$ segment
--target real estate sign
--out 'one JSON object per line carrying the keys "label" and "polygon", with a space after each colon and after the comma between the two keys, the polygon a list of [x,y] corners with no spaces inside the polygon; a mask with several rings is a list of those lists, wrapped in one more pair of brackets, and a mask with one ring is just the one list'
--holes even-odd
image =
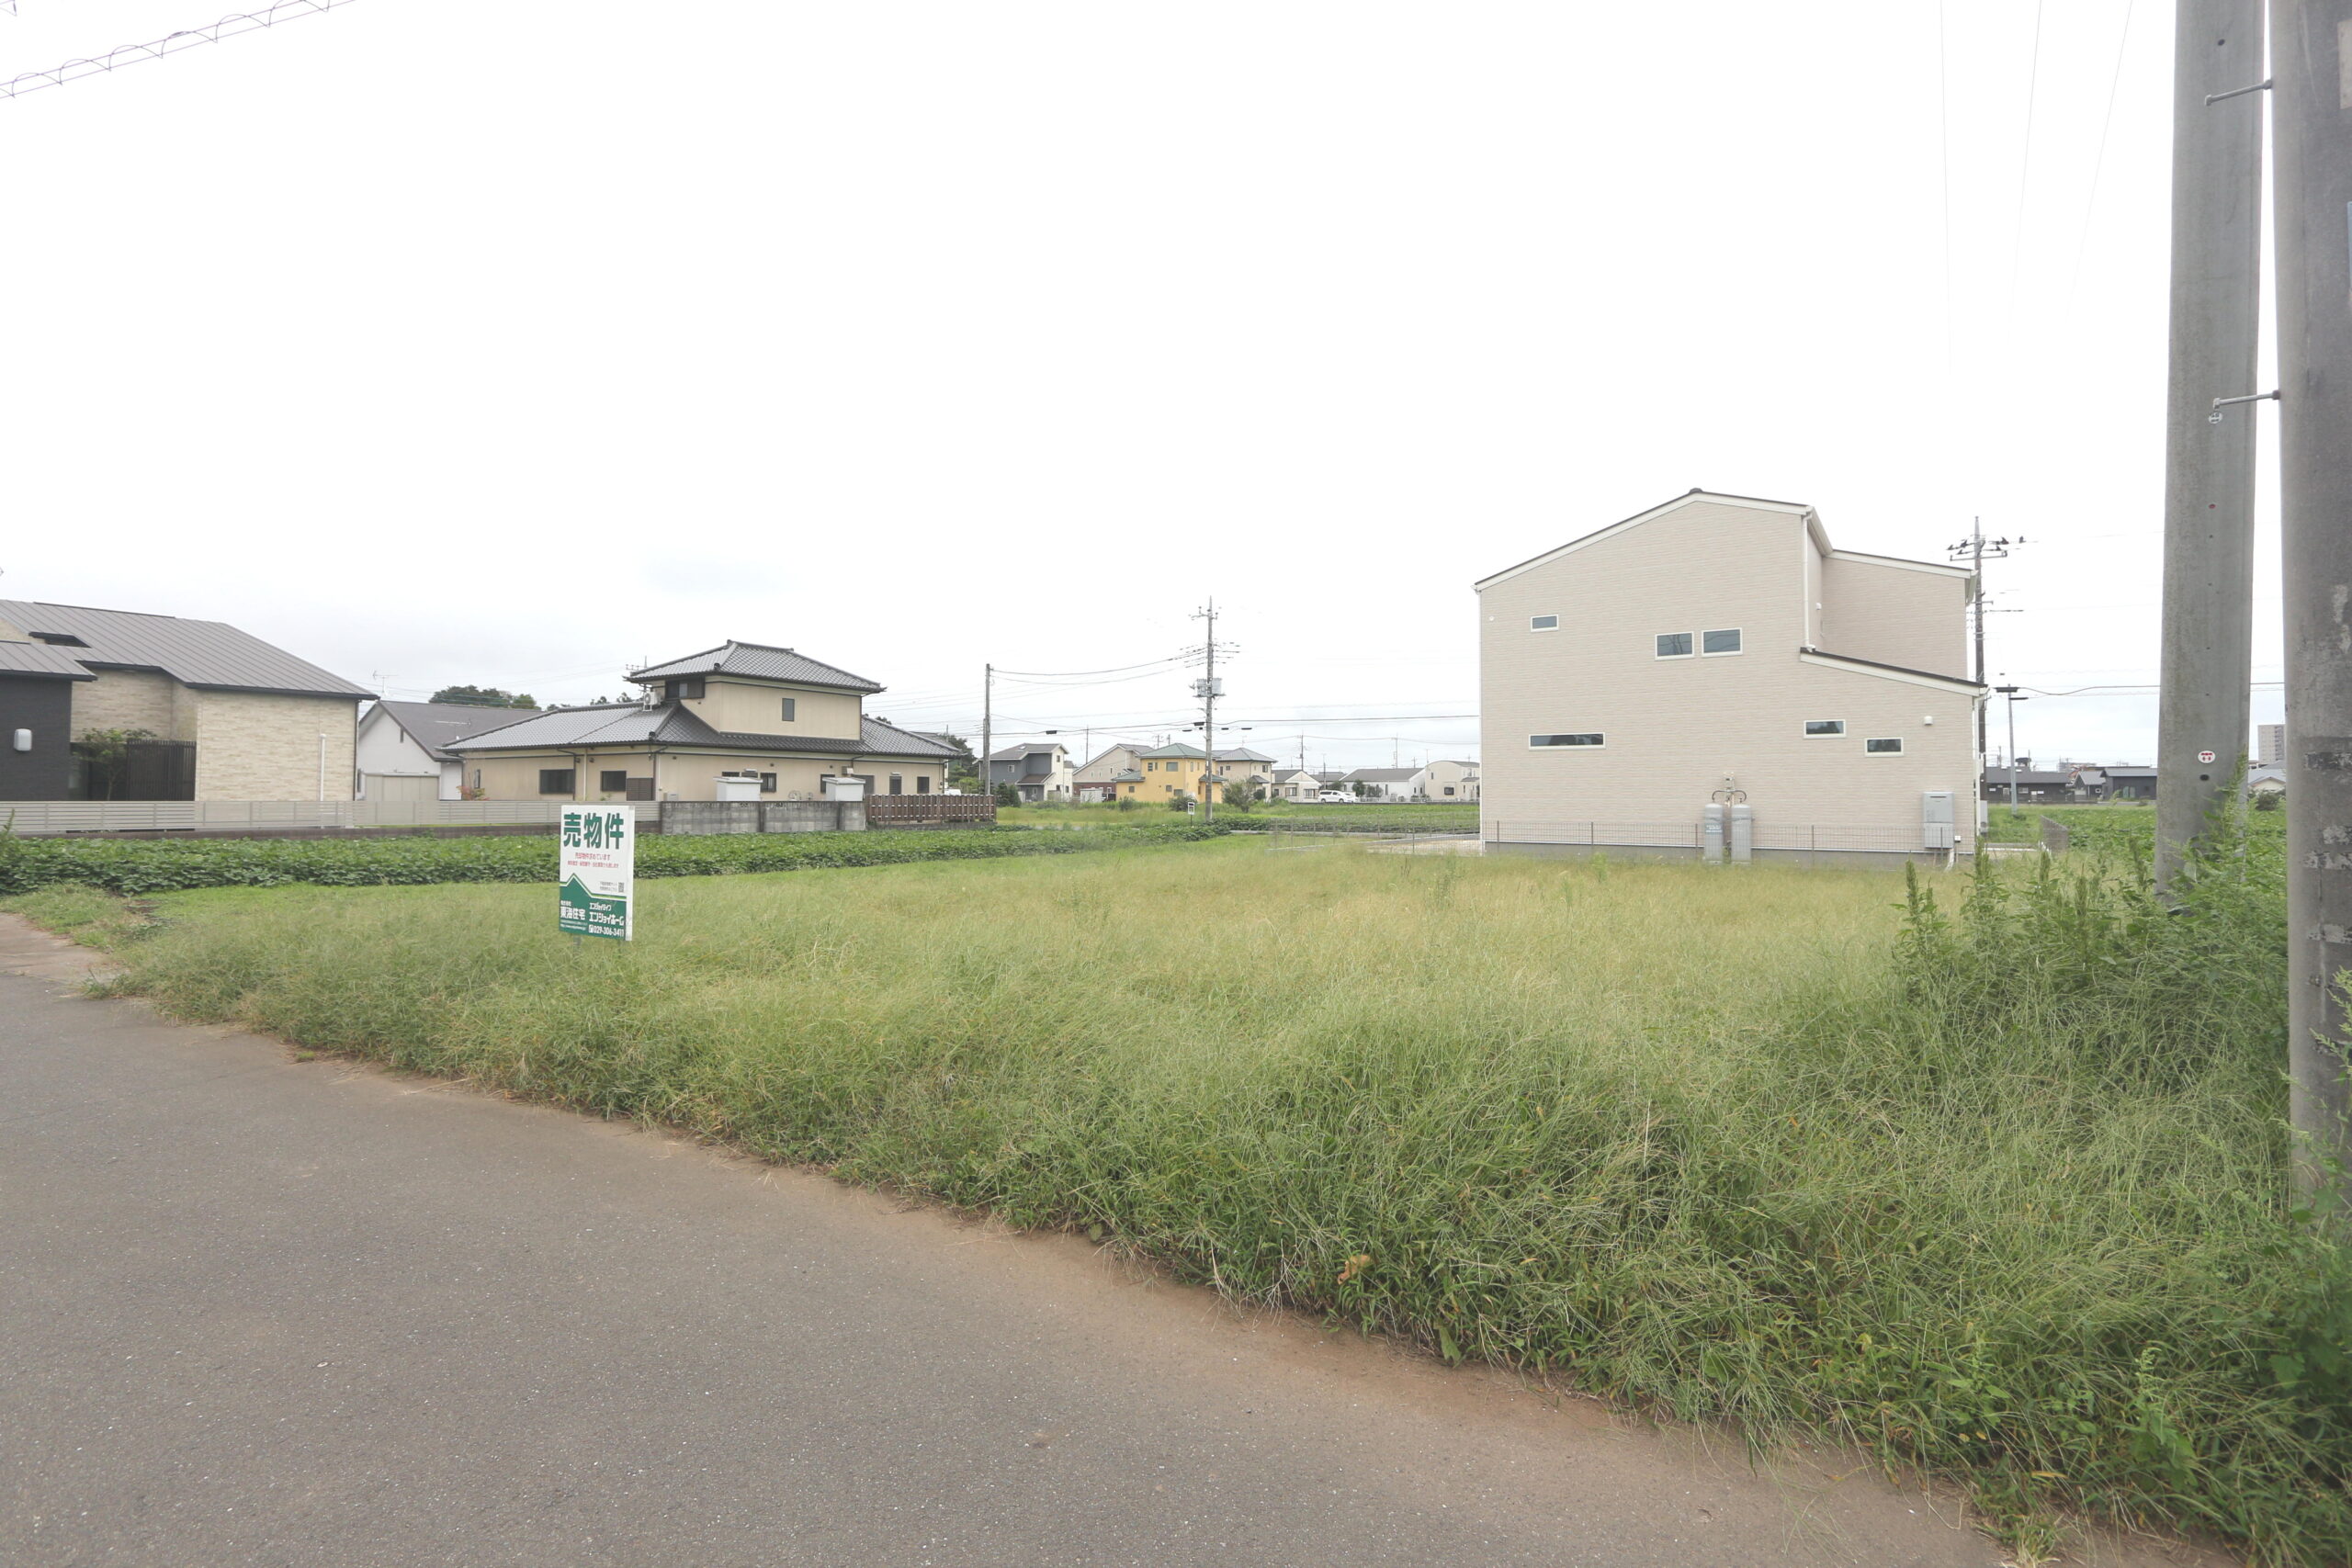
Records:
{"label": "real estate sign", "polygon": [[634,811],[626,805],[566,805],[560,813],[559,929],[573,935],[628,940],[633,936]]}

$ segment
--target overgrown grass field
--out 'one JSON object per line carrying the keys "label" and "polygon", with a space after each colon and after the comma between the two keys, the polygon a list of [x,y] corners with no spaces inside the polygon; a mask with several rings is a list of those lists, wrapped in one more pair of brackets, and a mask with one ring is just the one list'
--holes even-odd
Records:
{"label": "overgrown grass field", "polygon": [[[1901,1461],[1969,1477],[2016,1540],[2046,1547],[2054,1506],[2214,1528],[2277,1562],[2332,1562],[2352,1537],[2352,1380],[2343,1371],[2341,1263],[2288,1216],[2274,937],[2267,871],[2225,881],[2188,918],[2161,918],[2136,885],[1990,880],[1956,920],[1962,877],[1914,889],[1889,874],[1402,855],[1227,840],[1082,856],[646,883],[633,946],[561,941],[549,886],[299,887],[167,896],[159,926],[118,942],[131,988],[174,1010],[610,1115],[655,1120],[1038,1225],[1083,1226],[1228,1292],[1410,1337],[1449,1359],[1492,1358],[1689,1416],[1835,1432]],[[118,900],[62,888],[16,902],[53,923],[124,921]]]}
{"label": "overgrown grass field", "polygon": [[[1218,804],[1215,818],[1245,829],[1278,824],[1329,830],[1384,832],[1440,830],[1476,833],[1478,826],[1478,807],[1474,803],[1381,803],[1344,804],[1261,802],[1243,809]],[[1162,804],[1125,809],[1114,805],[1001,807],[998,818],[1001,823],[1022,826],[1124,825],[1182,818]]]}

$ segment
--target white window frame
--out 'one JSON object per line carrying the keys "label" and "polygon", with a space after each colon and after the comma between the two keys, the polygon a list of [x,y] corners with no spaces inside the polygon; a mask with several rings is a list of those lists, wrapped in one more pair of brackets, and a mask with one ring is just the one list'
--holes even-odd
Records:
{"label": "white window frame", "polygon": [[[1863,742],[1865,756],[1899,756],[1905,754],[1905,742],[1902,737],[1865,737]],[[1883,748],[1890,741],[1893,747],[1891,750]]]}
{"label": "white window frame", "polygon": [[1532,632],[1550,632],[1558,630],[1558,616],[1554,615],[1530,616],[1530,628]]}
{"label": "white window frame", "polygon": [[[1736,627],[1703,629],[1697,633],[1695,643],[1701,657],[1733,657],[1744,653],[1744,627]],[[1705,638],[1712,635],[1719,635],[1728,633],[1739,638],[1741,647],[1711,651],[1704,649]]]}
{"label": "white window frame", "polygon": [[[1847,732],[1847,720],[1811,720],[1802,721],[1804,728],[1803,733],[1805,739],[1826,739],[1844,738]],[[1834,729],[1815,731],[1810,727],[1815,724],[1826,724],[1837,726]]]}
{"label": "white window frame", "polygon": [[1593,734],[1599,738],[1590,743],[1577,742],[1566,744],[1547,744],[1544,737],[1531,736],[1529,745],[1531,750],[1583,750],[1606,749],[1605,732],[1549,732],[1553,734]]}
{"label": "white window frame", "polygon": [[[1686,659],[1695,657],[1699,642],[1700,634],[1694,631],[1662,634],[1654,634],[1654,657],[1660,660]],[[1690,639],[1691,651],[1676,654],[1655,652],[1658,642],[1668,637],[1684,637]]]}

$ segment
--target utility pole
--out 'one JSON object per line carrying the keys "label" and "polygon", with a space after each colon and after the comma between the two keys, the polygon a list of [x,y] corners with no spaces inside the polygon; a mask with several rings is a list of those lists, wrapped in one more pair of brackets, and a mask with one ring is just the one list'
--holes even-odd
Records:
{"label": "utility pole", "polygon": [[984,665],[984,696],[981,752],[978,764],[978,783],[982,793],[994,799],[991,757],[992,748],[992,699],[993,668],[990,663]]}
{"label": "utility pole", "polygon": [[[2006,558],[2011,547],[2028,543],[2022,536],[2013,540],[2005,536],[1988,540],[1984,535],[1981,516],[1972,519],[1972,536],[1948,547],[1948,553],[1956,559],[1965,558],[1971,567],[1973,585],[1972,620],[1973,649],[1973,678],[1979,685],[1986,683],[1986,632],[1983,567],[1985,560]],[[1987,714],[1984,702],[1976,703],[1976,752],[1980,770],[1987,750],[1986,738]]]}
{"label": "utility pole", "polygon": [[2160,889],[2168,884],[2233,785],[2249,735],[2253,593],[2254,412],[2251,406],[2220,407],[2215,400],[2254,392],[2259,295],[2263,47],[2261,0],[2177,0],[2175,57],[2169,362],[2155,870]]}
{"label": "utility pole", "polygon": [[1204,620],[1206,626],[1206,664],[1204,678],[1195,682],[1195,692],[1204,701],[1204,768],[1202,785],[1204,823],[1214,821],[1215,792],[1206,781],[1215,771],[1216,752],[1215,705],[1219,693],[1216,671],[1216,626],[1217,615],[1212,597],[1204,609],[1195,613],[1194,618]]}
{"label": "utility pole", "polygon": [[2352,581],[2352,254],[2347,254],[2347,219],[2352,204],[2352,0],[2270,0],[2277,92],[2272,107],[2278,141],[2274,164],[2288,738],[2291,773],[2288,791],[2290,1116],[2299,1185],[2307,1192],[2341,1185],[2352,1156],[2352,1099],[2346,1081],[2346,1010],[2335,978],[2352,964],[2352,860],[2345,841],[2352,823],[2352,655],[2346,650],[2346,589]]}

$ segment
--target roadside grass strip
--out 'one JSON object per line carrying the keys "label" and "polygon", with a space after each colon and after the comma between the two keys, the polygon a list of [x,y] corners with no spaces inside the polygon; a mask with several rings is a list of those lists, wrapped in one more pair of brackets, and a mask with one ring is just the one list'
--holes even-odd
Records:
{"label": "roadside grass strip", "polygon": [[2185,915],[2167,916],[2128,869],[1904,877],[1889,874],[1375,855],[1346,844],[1283,855],[1238,837],[1171,852],[662,883],[640,888],[639,942],[575,950],[553,932],[550,886],[300,887],[169,895],[144,933],[126,937],[113,900],[64,889],[17,902],[59,926],[113,920],[126,988],[171,1010],[590,1111],[678,1126],[771,1157],[1103,1239],[1233,1294],[1408,1338],[1446,1359],[1505,1362],[1682,1418],[1728,1418],[1760,1442],[1801,1429],[1864,1444],[1885,1462],[1967,1478],[2008,1540],[2046,1552],[2070,1511],[2218,1531],[2267,1563],[2335,1563],[2352,1537],[2352,1302],[2342,1252],[2292,1215],[2285,1166],[2280,853],[2260,841],[2202,869]]}

